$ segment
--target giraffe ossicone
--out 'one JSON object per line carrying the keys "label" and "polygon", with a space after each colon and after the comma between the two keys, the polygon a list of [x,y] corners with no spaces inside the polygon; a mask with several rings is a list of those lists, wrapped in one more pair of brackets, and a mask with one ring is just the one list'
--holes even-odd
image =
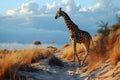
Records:
{"label": "giraffe ossicone", "polygon": [[[83,65],[88,55],[90,44],[90,43],[92,40],[92,38],[90,34],[86,31],[84,31],[80,29],[79,28],[70,18],[67,13],[61,10],[61,9],[60,7],[56,14],[55,19],[56,19],[62,16],[66,25],[67,28],[70,33],[70,38],[73,43],[73,47],[74,59],[74,64],[75,66],[76,59],[75,58],[77,57],[79,64],[79,65]],[[84,44],[85,47],[87,51],[85,56],[82,62],[80,62],[80,60],[77,54],[76,49],[76,43],[83,44]]]}

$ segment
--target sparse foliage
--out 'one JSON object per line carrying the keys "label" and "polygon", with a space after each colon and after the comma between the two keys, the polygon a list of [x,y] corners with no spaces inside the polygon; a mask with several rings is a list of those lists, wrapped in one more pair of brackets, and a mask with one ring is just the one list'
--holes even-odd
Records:
{"label": "sparse foliage", "polygon": [[100,29],[98,29],[98,33],[99,33],[104,37],[108,35],[110,31],[110,29],[108,25],[108,22],[103,22],[102,20],[96,24],[98,24],[98,27],[100,27]]}

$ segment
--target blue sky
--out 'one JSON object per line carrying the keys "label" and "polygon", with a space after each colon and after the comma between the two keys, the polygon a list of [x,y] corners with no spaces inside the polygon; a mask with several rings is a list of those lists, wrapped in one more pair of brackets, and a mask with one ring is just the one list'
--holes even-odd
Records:
{"label": "blue sky", "polygon": [[97,30],[97,24],[95,24],[101,20],[102,20],[105,22],[107,22],[108,20],[109,25],[115,24],[116,22],[116,15],[119,16],[120,16],[120,1],[118,0],[3,0],[0,4],[0,31],[1,29],[0,34],[1,40],[0,38],[0,43],[10,43],[14,42],[19,43],[31,43],[36,40],[38,40],[44,43],[50,43],[51,41],[55,41],[56,44],[59,44],[70,43],[69,36],[69,34],[66,28],[62,18],[60,18],[57,20],[54,19],[55,14],[59,7],[62,7],[63,10],[68,13],[71,18],[79,27],[79,28],[87,31],[92,35],[96,34]]}

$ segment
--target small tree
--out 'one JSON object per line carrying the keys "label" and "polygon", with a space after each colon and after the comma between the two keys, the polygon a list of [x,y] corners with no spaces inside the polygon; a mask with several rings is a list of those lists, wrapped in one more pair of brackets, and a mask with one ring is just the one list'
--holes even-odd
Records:
{"label": "small tree", "polygon": [[98,29],[98,33],[102,35],[104,37],[108,35],[110,31],[110,29],[108,25],[108,22],[104,23],[102,20],[96,24],[98,24],[98,27],[100,27],[100,29]]}

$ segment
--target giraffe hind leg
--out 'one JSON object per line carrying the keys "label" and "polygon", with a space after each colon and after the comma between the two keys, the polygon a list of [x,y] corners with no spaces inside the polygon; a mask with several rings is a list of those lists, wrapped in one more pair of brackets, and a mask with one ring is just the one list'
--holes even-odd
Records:
{"label": "giraffe hind leg", "polygon": [[81,64],[81,63],[78,55],[76,51],[76,42],[74,40],[74,46],[73,44],[74,52],[74,67],[76,64],[76,58],[77,56],[79,67]]}
{"label": "giraffe hind leg", "polygon": [[81,66],[81,62],[77,53],[76,52],[76,56],[78,60],[79,66]]}
{"label": "giraffe hind leg", "polygon": [[83,66],[86,59],[88,55],[89,54],[86,54],[81,64],[81,66]]}
{"label": "giraffe hind leg", "polygon": [[88,55],[89,49],[89,47],[90,43],[86,44],[85,43],[84,47],[86,51],[86,52],[85,56],[81,64],[81,66],[83,66]]}

